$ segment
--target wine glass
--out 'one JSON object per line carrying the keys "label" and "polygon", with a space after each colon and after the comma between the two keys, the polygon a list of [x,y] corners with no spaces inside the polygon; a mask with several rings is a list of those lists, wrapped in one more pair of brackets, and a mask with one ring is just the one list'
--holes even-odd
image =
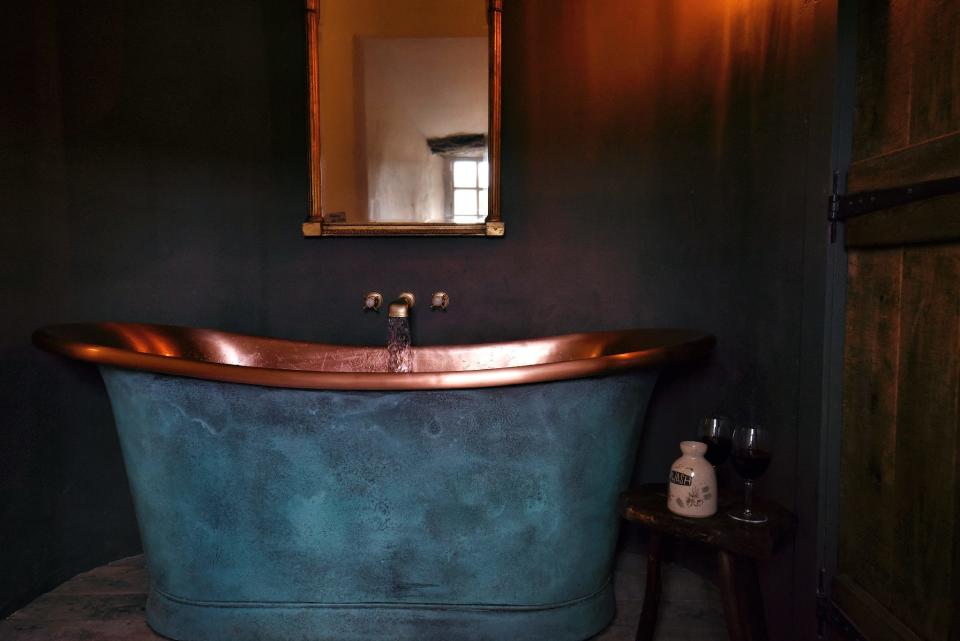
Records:
{"label": "wine glass", "polygon": [[771,438],[768,431],[757,425],[738,425],[733,433],[733,465],[738,474],[744,478],[745,488],[745,502],[743,508],[729,513],[730,517],[745,523],[762,523],[768,520],[766,515],[752,511],[752,497],[754,480],[758,478],[766,471],[771,459]]}
{"label": "wine glass", "polygon": [[705,456],[709,463],[716,468],[723,464],[729,456],[732,448],[732,439],[733,423],[731,419],[719,416],[704,418],[698,439],[708,446]]}

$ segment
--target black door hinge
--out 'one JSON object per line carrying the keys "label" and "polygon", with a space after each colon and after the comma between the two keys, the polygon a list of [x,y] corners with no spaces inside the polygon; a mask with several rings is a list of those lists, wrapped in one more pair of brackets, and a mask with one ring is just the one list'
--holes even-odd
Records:
{"label": "black door hinge", "polygon": [[829,199],[828,219],[830,226],[830,243],[835,242],[837,225],[851,218],[878,211],[908,204],[926,199],[960,192],[960,176],[926,181],[898,187],[845,194],[839,194],[839,172],[833,172],[833,187]]}
{"label": "black door hinge", "polygon": [[828,215],[830,242],[832,245],[836,239],[836,234],[837,224],[841,222],[840,213],[839,175],[838,170],[833,173],[832,186],[832,190],[829,199],[829,211]]}

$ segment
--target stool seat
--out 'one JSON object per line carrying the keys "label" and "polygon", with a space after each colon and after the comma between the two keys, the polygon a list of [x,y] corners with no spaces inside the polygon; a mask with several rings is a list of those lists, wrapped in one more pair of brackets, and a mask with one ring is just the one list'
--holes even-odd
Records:
{"label": "stool seat", "polygon": [[714,516],[705,518],[684,517],[673,513],[667,508],[667,486],[663,484],[646,484],[625,493],[620,498],[620,513],[626,520],[644,527],[649,533],[647,582],[641,615],[636,637],[637,641],[652,641],[656,622],[661,589],[660,566],[661,539],[666,536],[703,544],[717,551],[720,587],[729,636],[732,641],[764,641],[767,637],[755,561],[772,558],[779,544],[792,536],[797,526],[796,516],[774,502],[755,500],[755,511],[765,513],[769,519],[763,524],[747,524],[729,517],[727,513],[742,504],[743,496],[722,489],[718,497],[718,511]]}

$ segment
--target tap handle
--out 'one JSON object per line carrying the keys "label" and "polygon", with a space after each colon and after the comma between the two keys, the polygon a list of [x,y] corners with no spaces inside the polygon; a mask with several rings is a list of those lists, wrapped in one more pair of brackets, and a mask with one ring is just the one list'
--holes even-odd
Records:
{"label": "tap handle", "polygon": [[434,311],[438,310],[446,312],[449,304],[450,297],[446,292],[438,291],[432,294],[430,309]]}
{"label": "tap handle", "polygon": [[378,312],[383,302],[383,297],[381,293],[373,291],[375,292],[368,292],[364,297],[362,310],[365,312]]}

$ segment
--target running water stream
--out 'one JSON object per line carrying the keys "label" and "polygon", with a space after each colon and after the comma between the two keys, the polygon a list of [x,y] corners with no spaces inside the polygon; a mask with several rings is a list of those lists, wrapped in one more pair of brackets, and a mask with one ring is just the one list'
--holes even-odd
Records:
{"label": "running water stream", "polygon": [[410,347],[411,343],[409,318],[405,317],[390,317],[388,321],[388,371],[394,373],[411,372],[411,365]]}

